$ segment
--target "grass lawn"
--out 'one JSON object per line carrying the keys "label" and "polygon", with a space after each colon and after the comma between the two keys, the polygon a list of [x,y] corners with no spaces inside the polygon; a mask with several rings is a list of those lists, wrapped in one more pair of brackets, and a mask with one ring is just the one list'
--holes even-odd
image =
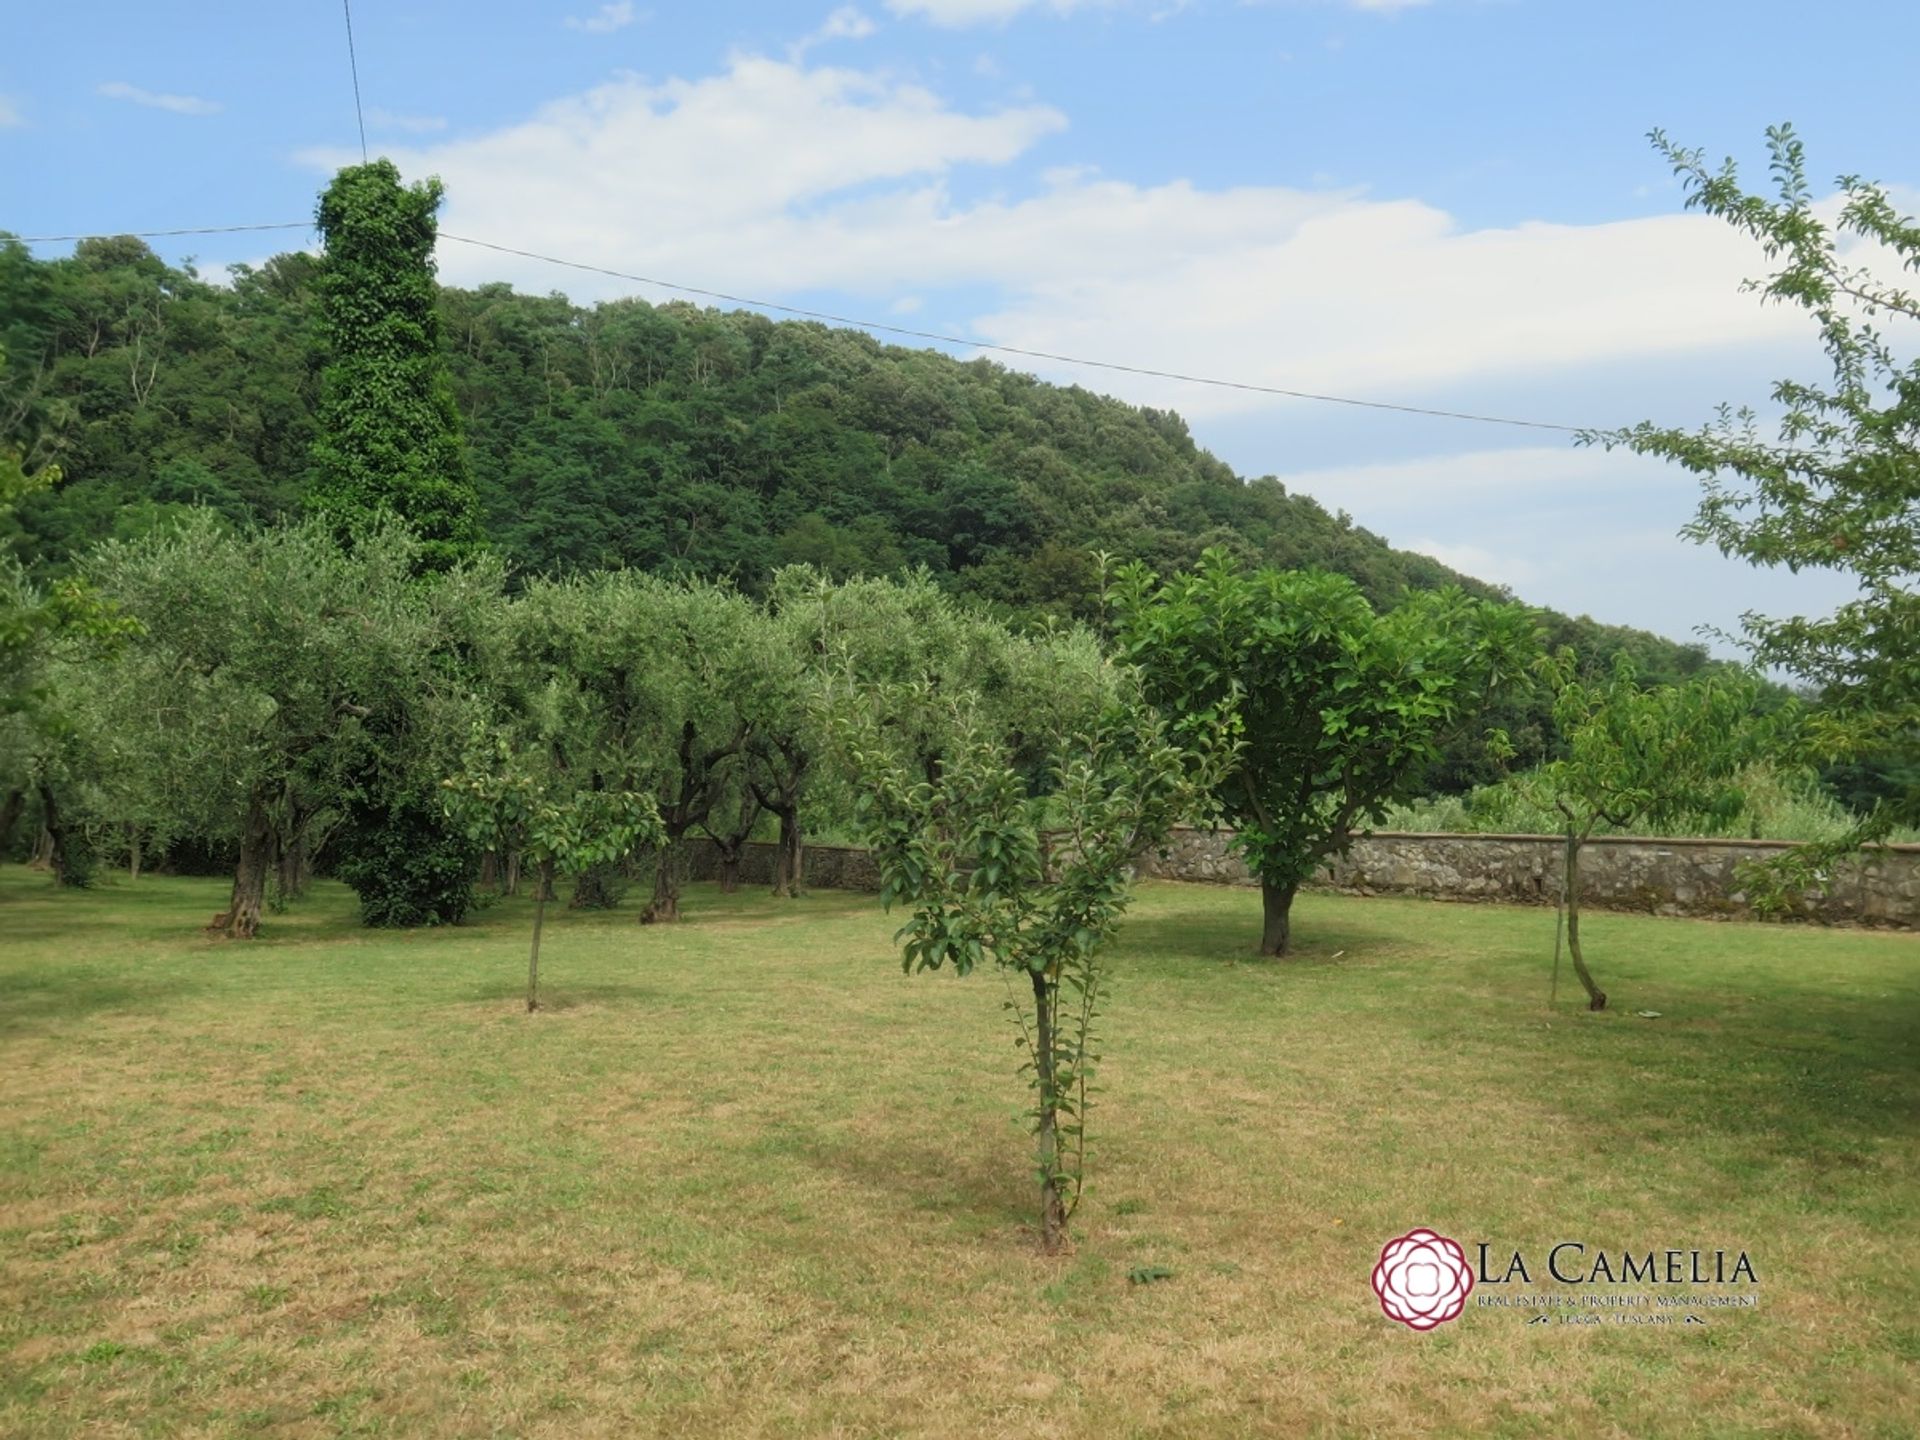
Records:
{"label": "grass lawn", "polygon": [[[873,898],[824,892],[795,903],[693,887],[682,925],[640,928],[629,913],[551,915],[542,960],[545,1013],[523,1013],[527,904],[510,901],[460,929],[398,934],[357,929],[348,893],[328,884],[249,946],[198,933],[225,895],[219,882],[152,878],[76,895],[13,866],[0,879],[0,1433],[12,1436],[1280,1435],[1913,1436],[1920,1419],[1920,937],[1591,915],[1589,955],[1618,1012],[1589,1018],[1567,976],[1548,1010],[1551,912],[1311,895],[1299,902],[1297,960],[1257,961],[1258,893],[1167,884],[1146,887],[1116,949],[1090,1176],[1069,1256],[1036,1254],[1023,1092],[998,975],[903,977]],[[1367,1284],[1381,1244],[1415,1225],[1538,1260],[1551,1244],[1747,1250],[1759,1279],[1755,1309],[1704,1312],[1706,1325],[1527,1324],[1528,1312],[1481,1307],[1424,1336],[1384,1319]],[[1174,1272],[1156,1284],[1129,1283],[1146,1264]]]}

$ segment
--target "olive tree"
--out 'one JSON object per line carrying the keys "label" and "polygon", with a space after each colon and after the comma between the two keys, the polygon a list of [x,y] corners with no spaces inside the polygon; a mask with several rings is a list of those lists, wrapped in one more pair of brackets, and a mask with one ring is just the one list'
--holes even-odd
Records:
{"label": "olive tree", "polygon": [[1538,651],[1533,614],[1522,607],[1475,600],[1454,589],[1414,593],[1392,610],[1377,614],[1351,579],[1322,571],[1243,570],[1223,549],[1208,549],[1198,570],[1163,581],[1139,563],[1120,570],[1109,593],[1121,654],[1141,668],[1149,695],[1179,728],[1229,725],[1245,739],[1237,762],[1214,789],[1218,808],[1263,890],[1262,954],[1286,955],[1291,941],[1290,911],[1298,888],[1328,856],[1345,853],[1356,833],[1415,792],[1426,769],[1450,738],[1480,717],[1501,688],[1520,682]]}
{"label": "olive tree", "polygon": [[182,831],[236,841],[238,857],[230,902],[210,927],[232,938],[251,938],[258,930],[271,870],[321,810],[342,801],[373,760],[380,736],[407,727],[383,722],[417,704],[435,679],[420,663],[434,645],[434,624],[425,593],[411,581],[418,541],[397,528],[374,528],[349,552],[318,524],[236,533],[204,513],[165,533],[103,547],[90,556],[82,571],[143,633],[100,673],[101,713],[115,740],[114,762],[133,774]]}

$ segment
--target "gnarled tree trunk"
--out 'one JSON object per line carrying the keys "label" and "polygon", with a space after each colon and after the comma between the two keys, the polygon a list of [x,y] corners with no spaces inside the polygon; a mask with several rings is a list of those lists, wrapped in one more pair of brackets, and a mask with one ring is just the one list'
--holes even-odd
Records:
{"label": "gnarled tree trunk", "polygon": [[84,889],[90,881],[91,862],[88,856],[86,836],[75,836],[61,814],[54,791],[49,785],[42,783],[38,787],[42,804],[45,835],[46,860],[60,885]]}
{"label": "gnarled tree trunk", "polygon": [[778,897],[797,898],[803,891],[803,845],[796,805],[778,811],[779,827],[773,894]]}
{"label": "gnarled tree trunk", "polygon": [[269,808],[263,793],[257,789],[251,796],[240,839],[240,848],[229,908],[215,917],[208,930],[236,939],[250,939],[256,937],[265,900],[269,873],[275,861],[274,833]]}
{"label": "gnarled tree trunk", "polygon": [[640,922],[646,924],[675,922],[679,917],[678,904],[680,896],[680,861],[678,844],[669,843],[661,848],[656,866],[653,897],[640,916]]}
{"label": "gnarled tree trunk", "polygon": [[727,837],[713,837],[718,859],[719,880],[723,893],[730,894],[737,892],[740,885],[743,843]]}

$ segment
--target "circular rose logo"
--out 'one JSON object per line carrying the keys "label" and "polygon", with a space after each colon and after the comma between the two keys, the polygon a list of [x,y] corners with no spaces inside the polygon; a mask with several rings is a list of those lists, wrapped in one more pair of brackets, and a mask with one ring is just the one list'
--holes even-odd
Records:
{"label": "circular rose logo", "polygon": [[1423,1333],[1459,1316],[1474,1285],[1474,1276],[1461,1245],[1426,1228],[1417,1228],[1385,1244],[1370,1279],[1385,1315]]}

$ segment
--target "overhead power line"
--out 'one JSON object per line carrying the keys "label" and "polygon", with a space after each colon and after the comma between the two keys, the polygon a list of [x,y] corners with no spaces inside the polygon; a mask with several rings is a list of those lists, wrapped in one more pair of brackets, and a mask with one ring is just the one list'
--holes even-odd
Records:
{"label": "overhead power line", "polygon": [[343,0],[343,8],[356,114],[364,163],[369,160],[362,108],[356,56],[353,35],[350,0]]}
{"label": "overhead power line", "polygon": [[677,283],[442,232],[441,239],[586,272],[609,276],[668,290],[826,322],[1033,359],[1279,397],[1442,418],[1578,434],[1584,427],[1357,398],[1218,378],[1018,347],[834,314]]}
{"label": "overhead power line", "polygon": [[312,221],[180,228],[175,229],[84,234],[25,236],[13,237],[26,244],[69,242],[123,238],[155,238],[314,228]]}
{"label": "overhead power line", "polygon": [[[440,231],[440,239],[583,272],[607,276],[668,291],[830,323],[955,346],[1080,367],[1277,397],[1412,415],[1573,434],[1595,428],[1370,399],[1247,382],[1013,346],[789,305],[709,288],[688,285]],[[310,221],[275,224],[193,227],[166,230],[119,232],[134,239],[313,228]],[[103,233],[17,237],[24,243],[48,243],[117,238]]]}

